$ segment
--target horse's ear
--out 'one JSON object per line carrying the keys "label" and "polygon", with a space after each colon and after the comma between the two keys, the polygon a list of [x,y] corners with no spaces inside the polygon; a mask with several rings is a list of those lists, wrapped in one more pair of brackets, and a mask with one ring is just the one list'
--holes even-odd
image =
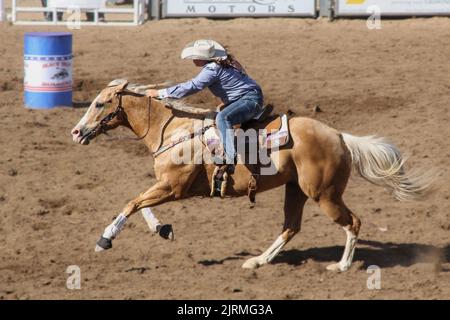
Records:
{"label": "horse's ear", "polygon": [[129,83],[129,81],[124,81],[123,83],[119,85],[115,88],[114,89],[114,93],[118,94],[119,93],[123,92]]}

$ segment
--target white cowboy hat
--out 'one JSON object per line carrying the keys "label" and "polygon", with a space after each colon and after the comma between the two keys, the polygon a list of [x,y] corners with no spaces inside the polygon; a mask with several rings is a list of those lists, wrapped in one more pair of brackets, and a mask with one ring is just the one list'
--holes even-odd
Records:
{"label": "white cowboy hat", "polygon": [[227,57],[227,53],[224,47],[217,42],[213,40],[197,40],[186,45],[181,54],[181,58],[184,59],[210,60],[215,59],[224,59]]}

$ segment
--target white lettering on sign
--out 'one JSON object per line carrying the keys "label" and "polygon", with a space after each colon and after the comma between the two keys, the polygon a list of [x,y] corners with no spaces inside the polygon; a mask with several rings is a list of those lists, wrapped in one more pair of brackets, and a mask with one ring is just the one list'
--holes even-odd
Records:
{"label": "white lettering on sign", "polygon": [[57,92],[72,91],[72,55],[62,56],[49,56],[25,55],[24,60],[24,87],[26,91],[41,92]]}

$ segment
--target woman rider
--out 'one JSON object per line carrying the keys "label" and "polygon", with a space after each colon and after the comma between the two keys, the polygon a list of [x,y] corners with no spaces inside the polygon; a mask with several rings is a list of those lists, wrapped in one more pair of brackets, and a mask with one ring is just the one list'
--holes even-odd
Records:
{"label": "woman rider", "polygon": [[225,152],[225,159],[221,159],[215,159],[216,164],[222,164],[224,160],[228,166],[228,171],[233,172],[236,156],[233,126],[250,120],[262,110],[263,100],[263,94],[261,88],[253,79],[248,76],[243,68],[232,55],[227,53],[223,46],[212,40],[198,40],[188,44],[183,50],[181,54],[181,59],[192,59],[195,66],[201,67],[201,71],[195,78],[180,84],[161,90],[147,90],[147,96],[161,98],[182,98],[198,92],[205,88],[209,88],[213,95],[221,99],[224,106],[217,116],[216,121],[218,128],[220,132]]}

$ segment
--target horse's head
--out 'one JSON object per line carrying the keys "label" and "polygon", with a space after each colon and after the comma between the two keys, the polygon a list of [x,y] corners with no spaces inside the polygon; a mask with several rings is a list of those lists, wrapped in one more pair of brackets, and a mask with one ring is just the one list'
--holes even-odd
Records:
{"label": "horse's head", "polygon": [[75,127],[71,130],[72,137],[75,142],[85,145],[89,144],[90,141],[100,134],[117,127],[124,121],[123,114],[123,110],[121,107],[121,96],[129,82],[127,81],[121,81],[119,84],[113,81],[104,89],[100,93],[93,101],[85,114]]}

